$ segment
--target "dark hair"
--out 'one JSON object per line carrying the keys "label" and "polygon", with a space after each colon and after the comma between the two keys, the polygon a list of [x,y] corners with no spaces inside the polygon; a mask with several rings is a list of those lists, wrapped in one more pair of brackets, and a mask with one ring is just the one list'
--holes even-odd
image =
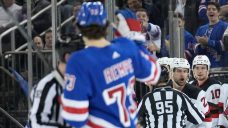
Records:
{"label": "dark hair", "polygon": [[[206,65],[207,69],[208,71],[209,69],[208,65],[204,64],[201,64],[202,65]],[[197,65],[193,65],[193,70],[196,66]],[[200,65],[200,64],[196,64],[199,65]]]}
{"label": "dark hair", "polygon": [[163,66],[161,66],[161,72],[159,80],[158,84],[159,83],[167,83],[169,80],[169,69],[168,71],[167,67]]}
{"label": "dark hair", "polygon": [[[76,42],[73,42],[65,43],[58,41],[57,41],[55,45],[56,50],[58,57],[57,55],[58,60],[60,60],[62,62],[66,63],[66,62],[65,58],[66,54],[70,54],[75,51],[82,49],[82,46],[81,48],[80,43],[83,41],[80,39]],[[77,37],[79,38],[81,37]]]}
{"label": "dark hair", "polygon": [[208,2],[207,5],[207,9],[209,5],[214,5],[218,11],[220,11],[220,7],[219,3],[215,2]]}
{"label": "dark hair", "polygon": [[[173,68],[172,72],[173,71],[174,72],[179,68]],[[189,70],[187,71],[190,72],[190,69],[184,68],[185,69]],[[182,68],[181,67],[181,69],[182,69]]]}
{"label": "dark hair", "polygon": [[105,0],[85,0],[85,2],[100,2],[104,4],[105,2]]}
{"label": "dark hair", "polygon": [[83,36],[87,37],[89,39],[99,39],[106,36],[107,34],[107,30],[109,23],[107,22],[108,23],[104,26],[96,25],[82,26],[81,27],[78,23],[77,26],[79,29],[82,35]]}
{"label": "dark hair", "polygon": [[174,17],[179,18],[183,20],[184,20],[184,16],[180,13],[178,12],[174,14]]}
{"label": "dark hair", "polygon": [[53,30],[49,29],[45,32],[44,37],[45,38],[47,33],[52,33],[52,31]]}
{"label": "dark hair", "polygon": [[146,12],[148,19],[149,17],[149,15],[146,9],[144,8],[140,8],[135,11],[138,12],[140,11],[141,12]]}

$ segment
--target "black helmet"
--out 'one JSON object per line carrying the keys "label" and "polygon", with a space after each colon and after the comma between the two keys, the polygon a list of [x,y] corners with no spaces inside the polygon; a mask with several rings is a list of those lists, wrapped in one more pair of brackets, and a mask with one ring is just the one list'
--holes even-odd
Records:
{"label": "black helmet", "polygon": [[61,36],[61,41],[59,38],[58,41],[57,41],[55,46],[56,50],[58,59],[62,62],[66,62],[65,57],[66,54],[69,54],[73,52],[84,48],[84,46],[82,40],[80,35],[79,37],[78,35],[77,40],[65,41],[63,36],[62,38]]}
{"label": "black helmet", "polygon": [[169,71],[167,67],[165,66],[161,66],[161,72],[159,80],[158,84],[159,83],[167,83],[169,79]]}

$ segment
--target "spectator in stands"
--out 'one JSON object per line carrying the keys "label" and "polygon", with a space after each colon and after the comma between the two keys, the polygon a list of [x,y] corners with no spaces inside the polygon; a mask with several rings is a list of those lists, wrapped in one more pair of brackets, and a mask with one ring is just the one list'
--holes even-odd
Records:
{"label": "spectator in stands", "polygon": [[73,12],[72,12],[74,16],[78,16],[77,15],[81,7],[82,3],[83,2],[78,1],[74,3],[73,8]]}
{"label": "spectator in stands", "polygon": [[[44,39],[44,50],[52,50],[52,30],[49,30],[45,32]],[[48,63],[51,64],[52,64],[52,54],[45,54],[45,57]]]}
{"label": "spectator in stands", "polygon": [[[13,18],[9,16],[5,10],[4,10],[3,6],[0,6],[0,34],[2,33],[14,25]],[[15,20],[16,19],[17,20],[21,12],[21,9],[22,7],[16,4],[15,5],[15,0],[4,0],[2,1],[4,5],[13,16]],[[11,46],[10,39],[11,41],[11,39],[10,35],[8,35],[3,38],[2,50],[5,51],[10,50]]]}
{"label": "spectator in stands", "polygon": [[[194,47],[196,43],[196,40],[192,34],[186,30],[184,30],[184,55],[186,59],[187,59],[190,64],[191,64],[194,57],[195,56],[194,51]],[[181,13],[176,13],[175,12],[174,17],[178,18],[179,27],[183,27],[185,26],[185,22],[184,17]],[[169,45],[171,45],[171,44],[168,43],[170,43],[169,38],[170,38],[168,34],[167,39],[168,46]],[[174,45],[173,43],[172,46],[173,45]]]}
{"label": "spectator in stands", "polygon": [[17,5],[24,6],[22,5],[26,4],[27,1],[25,0],[15,0],[15,2]]}
{"label": "spectator in stands", "polygon": [[[198,12],[199,17],[205,25],[207,22],[208,24],[209,20],[207,14],[207,7],[206,7],[208,4],[209,3],[215,0],[201,0],[200,3],[199,9]],[[228,4],[228,0],[217,0],[219,5],[221,6],[222,9],[224,7],[222,6],[227,6]],[[223,9],[220,10],[223,11]]]}
{"label": "spectator in stands", "polygon": [[[196,30],[198,27],[200,23],[199,22],[198,15],[197,11],[198,13],[199,0],[173,0],[172,2],[172,6],[175,14],[176,13],[181,13],[181,16],[182,14],[185,20],[185,29],[192,34],[196,35],[195,34]],[[169,7],[169,4],[168,5]]]}
{"label": "spectator in stands", "polygon": [[[51,25],[51,9],[48,10],[42,14],[40,15],[34,20],[32,22],[34,29],[35,34],[39,34],[48,29]],[[34,7],[32,9],[32,15],[34,15],[46,7],[51,4],[48,0],[35,0],[34,5]]]}
{"label": "spectator in stands", "polygon": [[145,2],[142,1],[144,0],[127,0],[127,4],[128,8],[132,10],[134,12],[138,11],[137,10],[137,9],[144,8],[146,9],[149,17],[149,22],[160,26],[162,29],[163,27],[163,21],[162,19],[160,10],[153,4],[148,4]]}
{"label": "spectator in stands", "polygon": [[52,50],[52,30],[49,30],[45,32],[44,38],[45,44],[44,49],[47,50]]}
{"label": "spectator in stands", "polygon": [[[14,22],[13,24],[13,18],[10,17],[4,9],[2,5],[0,8],[0,33],[4,32],[4,31],[13,26]],[[4,6],[8,9],[10,13],[12,13],[15,19],[17,20],[19,15],[21,12],[22,7],[16,4],[15,5],[15,0],[3,0],[3,2]]]}
{"label": "spectator in stands", "polygon": [[34,45],[34,49],[41,50],[44,48],[44,44],[42,38],[39,36],[35,36],[33,39]]}
{"label": "spectator in stands", "polygon": [[[61,23],[71,17],[73,15],[72,11],[73,13],[73,5],[67,4],[66,2],[62,4],[59,6],[59,8],[61,12],[61,18],[60,23]],[[71,29],[72,30],[71,28],[72,22],[67,22],[63,27],[62,25],[62,30],[61,30],[62,32],[60,33],[67,35],[71,34],[72,33]]]}
{"label": "spectator in stands", "polygon": [[[228,22],[228,4],[223,6],[222,5],[220,12],[220,19],[226,22]],[[228,3],[228,0],[227,1]]]}
{"label": "spectator in stands", "polygon": [[139,8],[141,9],[136,10],[136,15],[137,19],[141,22],[142,28],[142,32],[146,37],[146,44],[145,44],[149,51],[155,55],[156,55],[156,52],[160,52],[161,44],[161,30],[159,26],[157,25],[155,25],[151,23],[149,23],[149,18],[147,12],[144,8]]}
{"label": "spectator in stands", "polygon": [[[78,35],[80,33],[76,26],[75,20],[71,21],[73,22],[69,22],[71,23],[69,24],[67,29],[67,33],[63,33],[68,36],[71,35],[69,36]],[[76,1],[74,2],[73,3],[72,15],[74,16],[77,16],[77,14],[81,7],[82,3],[81,1]]]}
{"label": "spectator in stands", "polygon": [[209,20],[209,23],[199,27],[196,33],[196,38],[198,43],[196,46],[195,53],[198,55],[206,55],[209,59],[211,63],[211,66],[212,68],[217,67],[223,67],[228,65],[228,60],[224,60],[228,57],[225,58],[226,55],[228,55],[227,53],[223,51],[223,47],[222,40],[221,42],[224,32],[228,25],[228,23],[219,20],[219,15],[220,7],[218,3],[212,2],[208,2],[207,9],[207,16]]}

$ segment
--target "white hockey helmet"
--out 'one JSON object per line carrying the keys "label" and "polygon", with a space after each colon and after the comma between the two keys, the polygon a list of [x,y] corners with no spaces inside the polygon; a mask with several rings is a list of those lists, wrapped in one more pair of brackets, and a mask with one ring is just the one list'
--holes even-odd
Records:
{"label": "white hockey helmet", "polygon": [[193,60],[192,65],[192,69],[193,69],[195,65],[207,65],[208,67],[208,71],[210,68],[210,64],[211,66],[209,58],[205,55],[197,55]]}
{"label": "white hockey helmet", "polygon": [[182,58],[174,58],[172,64],[171,65],[171,69],[178,68],[183,68],[190,69],[190,65],[188,61],[186,59]]}
{"label": "white hockey helmet", "polygon": [[168,58],[169,57],[161,57],[163,58],[158,58],[157,61],[160,65],[169,65]]}

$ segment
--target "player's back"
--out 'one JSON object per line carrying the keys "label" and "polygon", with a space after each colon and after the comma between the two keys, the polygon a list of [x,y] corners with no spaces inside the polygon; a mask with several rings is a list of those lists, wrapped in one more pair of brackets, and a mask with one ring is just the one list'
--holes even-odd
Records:
{"label": "player's back", "polygon": [[[128,112],[126,113],[124,112],[126,108],[122,107],[123,102],[129,104],[129,99],[123,99],[127,92],[127,88],[130,83],[134,80],[134,71],[132,63],[133,58],[135,49],[132,47],[131,42],[116,42],[111,45],[101,49],[93,47],[86,48],[82,56],[85,59],[80,59],[81,63],[88,64],[87,71],[95,75],[90,77],[93,82],[92,99],[89,104],[92,105],[89,107],[95,108],[90,111],[91,115],[99,117],[108,120],[114,124],[118,124],[114,118],[119,118],[119,115],[121,114],[122,121],[126,123],[130,123],[128,118],[129,118]],[[120,113],[118,114],[119,109],[122,109]],[[118,106],[116,102],[120,102]],[[135,107],[136,110],[136,106]]]}
{"label": "player's back", "polygon": [[[64,92],[66,99],[80,101],[89,102],[89,114],[88,121],[87,125],[94,127],[97,125],[103,127],[125,127],[134,126],[136,115],[136,105],[132,97],[133,92],[133,88],[135,77],[144,82],[153,76],[157,79],[157,74],[150,75],[154,72],[150,70],[154,65],[150,62],[145,60],[146,57],[140,57],[142,56],[137,45],[133,42],[126,39],[122,38],[113,41],[112,44],[102,48],[93,47],[89,47],[79,52],[73,54],[70,61],[67,66],[67,74],[75,74],[75,85],[72,86],[68,84],[66,87],[66,91],[72,91],[78,96],[76,97]],[[85,65],[89,65],[86,68]],[[156,67],[153,68],[156,70]],[[98,123],[101,121],[102,123]]]}

